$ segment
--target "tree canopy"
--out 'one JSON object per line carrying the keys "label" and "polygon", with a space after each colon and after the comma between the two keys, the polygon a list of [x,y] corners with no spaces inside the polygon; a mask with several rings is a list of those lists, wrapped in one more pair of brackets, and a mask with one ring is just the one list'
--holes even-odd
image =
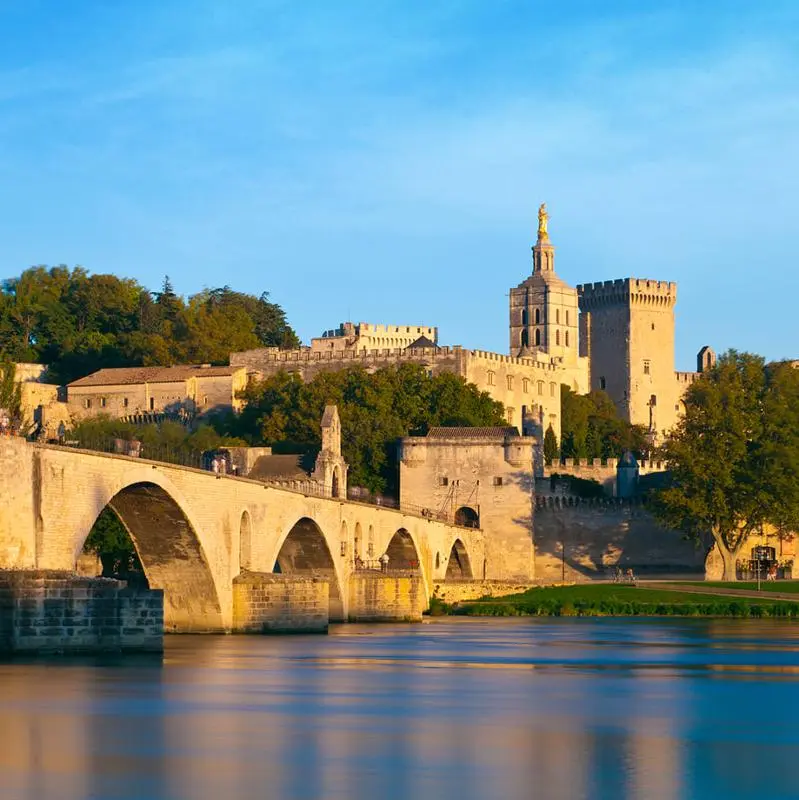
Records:
{"label": "tree canopy", "polygon": [[561,385],[561,443],[560,454],[562,458],[620,458],[627,449],[639,456],[646,451],[648,444],[644,427],[633,425],[619,417],[615,405],[606,392],[598,390],[582,395],[573,391],[566,385]]}
{"label": "tree canopy", "polygon": [[24,271],[21,276],[3,281],[0,290],[0,358],[10,361],[50,364],[50,380],[66,383],[101,368],[137,365],[166,365],[176,363],[227,362],[231,351],[266,346],[295,347],[300,342],[286,320],[282,307],[268,300],[268,293],[255,296],[237,292],[226,286],[201,292],[185,300],[176,294],[168,277],[159,292],[152,293],[134,280],[107,274],[89,274],[84,268],[36,266]]}
{"label": "tree canopy", "polygon": [[766,364],[760,356],[731,351],[719,359],[717,364],[689,387],[684,397],[685,413],[663,448],[672,476],[672,485],[653,494],[653,510],[665,524],[685,532],[700,540],[711,537],[723,560],[725,580],[736,580],[736,562],[748,536],[770,525],[780,534],[799,530],[799,372],[786,363]]}
{"label": "tree canopy", "polygon": [[450,374],[429,377],[420,365],[404,364],[397,367],[381,369],[372,374],[359,367],[336,372],[322,373],[306,384],[299,376],[283,372],[248,387],[244,394],[246,405],[240,415],[227,417],[218,423],[226,433],[244,438],[253,443],[279,445],[297,450],[308,450],[320,447],[320,421],[326,403],[337,403],[342,425],[342,442],[344,455],[350,466],[350,484],[365,487],[374,492],[394,492],[396,488],[395,446],[398,438],[411,434],[424,434],[432,426],[482,426],[505,425],[502,405],[460,377]]}

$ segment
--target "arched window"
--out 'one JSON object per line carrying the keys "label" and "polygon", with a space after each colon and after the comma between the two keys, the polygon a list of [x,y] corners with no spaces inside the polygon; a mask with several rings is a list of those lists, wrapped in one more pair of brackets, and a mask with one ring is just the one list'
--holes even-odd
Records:
{"label": "arched window", "polygon": [[565,332],[565,344],[568,348],[569,344],[569,332],[567,329]]}
{"label": "arched window", "polygon": [[514,419],[515,409],[511,407],[507,407],[506,412],[507,420],[509,424],[512,424]]}
{"label": "arched window", "polygon": [[543,395],[544,393],[544,382],[542,381],[538,381],[537,384],[537,391],[538,395]]}
{"label": "arched window", "polygon": [[540,324],[540,309],[535,309],[535,324]]}
{"label": "arched window", "polygon": [[492,387],[495,383],[495,374],[493,371],[489,370],[487,372],[487,384]]}
{"label": "arched window", "polygon": [[554,382],[550,382],[550,394],[551,398],[556,396],[556,383]]}
{"label": "arched window", "polygon": [[529,344],[529,336],[528,332],[525,328],[521,333],[521,346],[526,348]]}
{"label": "arched window", "polygon": [[514,379],[512,375],[508,375],[506,378],[507,382],[507,386],[508,390],[512,390],[513,388],[513,383]]}
{"label": "arched window", "polygon": [[529,393],[529,383],[530,383],[529,379],[525,378],[523,380],[523,392],[525,393]]}
{"label": "arched window", "polygon": [[529,324],[529,316],[527,308],[522,309],[521,321],[521,325],[525,326]]}
{"label": "arched window", "polygon": [[541,342],[541,338],[540,329],[536,328],[535,333],[535,344],[536,346],[540,346]]}
{"label": "arched window", "polygon": [[560,331],[558,330],[556,330],[556,345],[560,345]]}

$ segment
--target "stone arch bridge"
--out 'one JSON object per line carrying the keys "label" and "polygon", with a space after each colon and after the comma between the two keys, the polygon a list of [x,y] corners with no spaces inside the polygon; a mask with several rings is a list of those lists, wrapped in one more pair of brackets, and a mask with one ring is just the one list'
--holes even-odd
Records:
{"label": "stone arch bridge", "polygon": [[386,596],[361,585],[369,571],[356,569],[356,556],[367,560],[388,553],[390,572],[408,573],[417,584],[416,592],[426,606],[435,582],[453,577],[472,578],[485,573],[484,532],[398,511],[346,500],[316,497],[262,483],[144,459],[27,442],[17,437],[0,438],[0,568],[72,570],[98,515],[110,505],[130,533],[151,587],[163,589],[165,625],[168,631],[228,631],[234,629],[236,585],[249,576],[271,573],[266,583],[299,578],[329,585],[329,618],[334,621],[354,618],[381,618],[380,608],[368,608]]}

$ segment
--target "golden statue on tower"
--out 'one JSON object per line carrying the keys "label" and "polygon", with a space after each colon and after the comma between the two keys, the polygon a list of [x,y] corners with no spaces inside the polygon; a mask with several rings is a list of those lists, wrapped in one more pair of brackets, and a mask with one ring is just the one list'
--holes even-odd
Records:
{"label": "golden statue on tower", "polygon": [[541,203],[538,212],[538,238],[540,242],[548,239],[548,228],[547,230],[549,216],[546,209],[546,203]]}

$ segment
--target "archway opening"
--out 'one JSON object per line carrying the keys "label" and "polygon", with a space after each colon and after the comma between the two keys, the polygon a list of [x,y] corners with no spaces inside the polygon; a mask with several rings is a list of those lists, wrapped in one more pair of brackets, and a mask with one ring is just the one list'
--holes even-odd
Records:
{"label": "archway opening", "polygon": [[[167,632],[195,632],[218,631],[223,629],[221,609],[213,576],[196,533],[180,506],[164,489],[154,483],[142,482],[127,487],[116,494],[97,518],[107,525],[107,509],[113,514],[129,536],[142,567],[142,572],[150,588],[164,590],[164,621]],[[97,522],[91,531],[97,531]]]}
{"label": "archway opening", "polygon": [[149,588],[149,584],[141,562],[130,534],[115,512],[110,506],[106,506],[97,518],[84,543],[81,555],[78,560],[78,572],[88,576],[98,576],[127,581],[130,586]]}
{"label": "archway opening", "polygon": [[240,522],[239,541],[239,562],[240,570],[248,570],[251,568],[252,558],[251,548],[252,544],[252,524],[249,512],[245,510],[242,514]]}
{"label": "archway opening", "polygon": [[400,528],[393,536],[385,552],[388,557],[388,568],[410,571],[419,571],[420,567],[418,552],[410,534],[406,529]]}
{"label": "archway opening", "polygon": [[283,543],[277,556],[274,572],[283,574],[318,578],[326,580],[329,585],[329,617],[331,621],[344,621],[343,601],[332,555],[323,534],[317,524],[309,518],[301,518],[291,529]]}
{"label": "archway opening", "polygon": [[453,544],[450,553],[446,573],[446,579],[471,579],[473,576],[469,556],[461,540],[457,539]]}
{"label": "archway opening", "polygon": [[479,528],[480,524],[479,515],[477,511],[467,506],[461,506],[455,513],[454,520],[456,525],[471,528]]}
{"label": "archway opening", "polygon": [[356,522],[353,541],[353,555],[356,561],[362,558],[363,538],[362,528],[360,522]]}
{"label": "archway opening", "polygon": [[339,468],[335,467],[333,471],[332,480],[332,497],[337,499],[340,495],[340,487]]}

